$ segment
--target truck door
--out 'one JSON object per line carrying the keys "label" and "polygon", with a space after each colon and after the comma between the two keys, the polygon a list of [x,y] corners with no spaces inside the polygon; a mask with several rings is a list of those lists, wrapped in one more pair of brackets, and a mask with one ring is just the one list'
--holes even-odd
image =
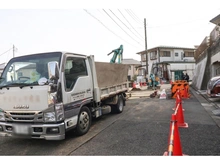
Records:
{"label": "truck door", "polygon": [[63,90],[64,88],[63,95],[63,100],[64,104],[70,104],[75,106],[73,107],[76,107],[75,103],[79,107],[86,102],[91,100],[93,95],[92,80],[91,73],[88,60],[85,56],[67,56],[65,62],[64,66],[63,83]]}

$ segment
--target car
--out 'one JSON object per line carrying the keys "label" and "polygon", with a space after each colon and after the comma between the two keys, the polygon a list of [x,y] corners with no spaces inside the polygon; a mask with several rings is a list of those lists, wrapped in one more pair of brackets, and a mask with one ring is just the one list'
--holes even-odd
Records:
{"label": "car", "polygon": [[216,98],[214,97],[220,97],[220,75],[217,76],[213,77],[209,80],[209,81],[207,85],[207,93],[208,97]]}

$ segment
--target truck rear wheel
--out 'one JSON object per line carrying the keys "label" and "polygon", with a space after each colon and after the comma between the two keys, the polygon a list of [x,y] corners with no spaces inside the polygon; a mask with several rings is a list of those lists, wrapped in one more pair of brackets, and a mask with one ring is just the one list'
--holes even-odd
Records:
{"label": "truck rear wheel", "polygon": [[79,136],[86,134],[89,130],[91,125],[92,118],[91,117],[91,113],[88,107],[84,106],[83,106],[80,111],[79,115],[78,116],[78,120],[76,128],[76,134]]}
{"label": "truck rear wheel", "polygon": [[122,95],[118,95],[118,99],[117,104],[112,107],[114,111],[114,112],[118,113],[122,113],[124,108],[124,103],[123,96]]}

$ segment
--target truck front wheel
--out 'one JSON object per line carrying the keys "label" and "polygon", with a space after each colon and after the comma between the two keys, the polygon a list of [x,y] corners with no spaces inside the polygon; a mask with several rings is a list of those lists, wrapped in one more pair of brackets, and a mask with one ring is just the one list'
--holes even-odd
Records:
{"label": "truck front wheel", "polygon": [[91,113],[88,107],[84,106],[83,106],[80,111],[79,115],[78,116],[78,120],[76,128],[76,134],[79,136],[86,134],[89,130],[91,125],[92,118],[91,117]]}

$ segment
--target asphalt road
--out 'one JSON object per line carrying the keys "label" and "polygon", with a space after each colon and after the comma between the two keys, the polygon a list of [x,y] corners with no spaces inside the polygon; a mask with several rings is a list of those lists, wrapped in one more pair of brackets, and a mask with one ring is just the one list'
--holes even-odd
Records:
{"label": "asphalt road", "polygon": [[[13,155],[25,155],[54,156],[58,155],[81,156],[144,156],[162,156],[168,148],[168,140],[171,115],[175,112],[171,109],[175,106],[175,99],[164,99],[143,97],[141,98],[129,99],[123,113],[119,114],[111,114],[103,116],[99,119],[94,121],[90,130],[86,135],[77,138],[73,133],[68,133],[65,140],[61,141],[51,141],[28,139],[17,139],[4,137],[0,137],[0,156]],[[179,128],[180,140],[183,154],[191,156],[201,156],[220,155],[220,131],[219,126],[220,117],[213,114],[213,110],[219,109],[214,104],[206,100],[202,95],[191,89],[191,98],[183,100],[184,116],[184,121],[188,124],[189,128]]]}

